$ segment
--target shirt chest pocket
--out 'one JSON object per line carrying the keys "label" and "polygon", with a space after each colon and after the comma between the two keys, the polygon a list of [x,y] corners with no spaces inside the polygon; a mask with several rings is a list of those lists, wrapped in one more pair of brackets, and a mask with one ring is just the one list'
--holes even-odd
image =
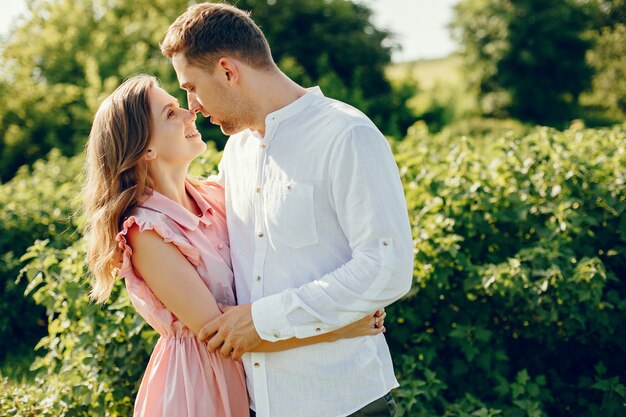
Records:
{"label": "shirt chest pocket", "polygon": [[280,243],[295,249],[316,244],[318,240],[314,206],[314,186],[310,184],[285,181],[269,181],[266,190],[266,214],[271,239],[273,243]]}

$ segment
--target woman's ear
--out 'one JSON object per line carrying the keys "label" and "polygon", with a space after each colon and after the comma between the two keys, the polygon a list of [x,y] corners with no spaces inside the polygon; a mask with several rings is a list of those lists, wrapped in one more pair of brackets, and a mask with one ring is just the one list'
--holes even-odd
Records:
{"label": "woman's ear", "polygon": [[144,159],[146,162],[149,161],[156,159],[157,154],[155,150],[149,147],[144,155]]}

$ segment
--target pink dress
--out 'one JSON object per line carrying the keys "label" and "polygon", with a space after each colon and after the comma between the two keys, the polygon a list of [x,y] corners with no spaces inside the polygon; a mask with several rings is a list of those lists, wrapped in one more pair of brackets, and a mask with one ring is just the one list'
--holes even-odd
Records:
{"label": "pink dress", "polygon": [[124,278],[130,299],[139,313],[160,335],[151,356],[136,398],[134,412],[134,417],[241,417],[249,415],[248,399],[243,368],[240,362],[224,359],[219,354],[208,352],[206,344],[199,341],[191,331],[159,301],[142,278],[133,268],[131,261],[132,248],[127,244],[126,234],[130,227],[138,227],[141,231],[152,230],[159,234],[165,241],[174,244],[194,267],[217,301],[224,305],[235,305],[234,285],[224,207],[224,191],[218,185],[206,182],[196,186],[186,182],[187,193],[194,199],[202,213],[199,217],[155,190],[144,202],[132,209],[125,221],[117,239],[123,252],[123,263],[119,273]]}

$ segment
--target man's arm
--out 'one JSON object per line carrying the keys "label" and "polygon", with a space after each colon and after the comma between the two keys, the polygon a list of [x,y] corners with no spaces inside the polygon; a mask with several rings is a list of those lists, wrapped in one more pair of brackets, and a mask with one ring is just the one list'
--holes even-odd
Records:
{"label": "man's arm", "polygon": [[262,339],[269,341],[283,340],[293,337],[302,338],[327,332],[354,321],[368,313],[390,304],[408,292],[412,283],[413,261],[413,246],[404,193],[398,171],[388,143],[379,132],[368,126],[359,126],[350,129],[338,142],[331,165],[332,196],[340,225],[352,249],[352,259],[341,267],[318,279],[295,289],[287,289],[280,293],[263,298],[253,303],[251,310],[255,329]]}

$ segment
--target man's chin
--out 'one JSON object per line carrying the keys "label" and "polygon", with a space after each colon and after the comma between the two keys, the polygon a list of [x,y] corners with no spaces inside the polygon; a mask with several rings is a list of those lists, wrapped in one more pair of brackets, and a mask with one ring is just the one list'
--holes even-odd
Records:
{"label": "man's chin", "polygon": [[221,130],[224,135],[230,136],[238,133],[246,129],[240,127],[236,127],[225,125],[219,125]]}

